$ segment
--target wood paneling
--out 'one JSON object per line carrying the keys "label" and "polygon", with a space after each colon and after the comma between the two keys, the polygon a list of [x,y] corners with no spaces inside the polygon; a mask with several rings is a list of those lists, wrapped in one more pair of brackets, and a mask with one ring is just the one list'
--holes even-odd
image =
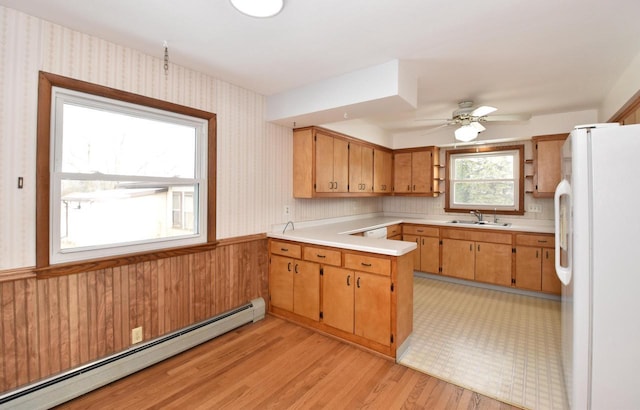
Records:
{"label": "wood paneling", "polygon": [[0,393],[28,383],[126,349],[130,346],[131,329],[142,325],[144,340],[151,339],[203,320],[259,297],[267,297],[267,239],[262,235],[236,240],[222,241],[217,248],[200,252],[67,275],[42,278],[33,275],[0,282],[0,354]]}

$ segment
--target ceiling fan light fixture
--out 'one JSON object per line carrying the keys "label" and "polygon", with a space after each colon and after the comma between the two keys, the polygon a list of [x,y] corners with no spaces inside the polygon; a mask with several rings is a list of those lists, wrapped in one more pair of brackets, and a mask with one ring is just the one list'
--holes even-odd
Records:
{"label": "ceiling fan light fixture", "polygon": [[264,18],[272,17],[280,13],[284,6],[284,0],[229,0],[232,6],[242,13],[251,17]]}
{"label": "ceiling fan light fixture", "polygon": [[457,140],[464,142],[468,142],[473,140],[477,137],[478,133],[477,129],[471,125],[464,125],[456,129],[454,133]]}

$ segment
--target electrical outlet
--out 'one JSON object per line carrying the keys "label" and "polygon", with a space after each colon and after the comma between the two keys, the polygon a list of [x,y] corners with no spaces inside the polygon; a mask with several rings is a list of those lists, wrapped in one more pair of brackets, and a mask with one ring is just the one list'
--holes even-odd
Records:
{"label": "electrical outlet", "polygon": [[541,213],[542,211],[542,205],[540,204],[529,204],[527,207],[527,211],[533,213]]}
{"label": "electrical outlet", "polygon": [[291,213],[290,207],[289,205],[285,205],[283,211],[283,213],[285,217],[289,217],[290,215],[290,211]]}
{"label": "electrical outlet", "polygon": [[136,344],[142,342],[143,338],[143,336],[142,327],[138,327],[131,330],[131,342],[132,344]]}

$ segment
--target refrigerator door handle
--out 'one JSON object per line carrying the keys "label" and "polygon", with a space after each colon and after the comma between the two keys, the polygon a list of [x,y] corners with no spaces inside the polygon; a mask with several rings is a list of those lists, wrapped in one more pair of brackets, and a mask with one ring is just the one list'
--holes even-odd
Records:
{"label": "refrigerator door handle", "polygon": [[[564,285],[568,285],[571,279],[572,269],[571,245],[570,240],[571,231],[570,222],[571,214],[570,204],[561,209],[560,204],[560,200],[561,196],[566,195],[570,200],[571,196],[571,187],[568,181],[563,179],[557,186],[554,196],[555,241],[555,267],[557,276]],[[561,265],[561,249],[567,250],[567,267]]]}

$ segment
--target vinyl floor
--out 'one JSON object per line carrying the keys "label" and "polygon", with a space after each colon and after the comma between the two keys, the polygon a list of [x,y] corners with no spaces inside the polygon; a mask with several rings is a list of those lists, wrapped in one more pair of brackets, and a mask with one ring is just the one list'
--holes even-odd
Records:
{"label": "vinyl floor", "polygon": [[557,301],[503,292],[420,277],[414,277],[414,332],[411,337],[410,346],[399,360],[401,364],[504,402],[529,409],[568,409],[562,373],[561,358],[561,303]]}

